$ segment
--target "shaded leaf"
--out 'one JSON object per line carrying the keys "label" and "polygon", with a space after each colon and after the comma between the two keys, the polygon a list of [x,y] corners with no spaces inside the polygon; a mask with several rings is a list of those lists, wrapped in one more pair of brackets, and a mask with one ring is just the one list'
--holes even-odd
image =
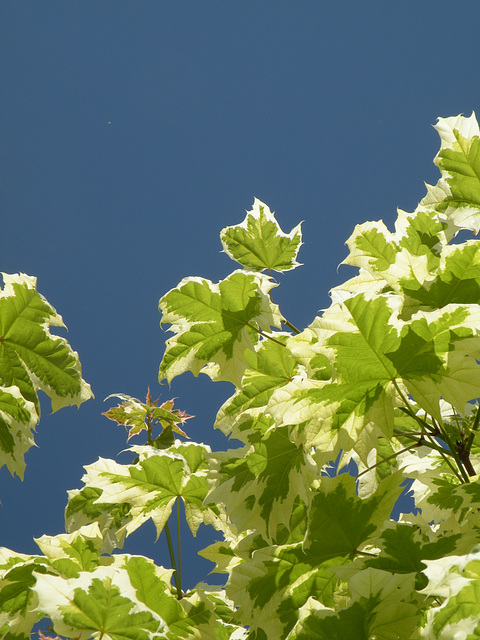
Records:
{"label": "shaded leaf", "polygon": [[101,553],[110,553],[114,548],[123,548],[126,524],[132,520],[131,505],[127,503],[110,503],[101,501],[102,489],[92,486],[86,486],[80,490],[74,490],[68,491],[69,500],[65,512],[65,527],[68,532],[73,532],[88,524],[97,523],[102,533],[103,543],[101,549]]}
{"label": "shaded leaf", "polygon": [[365,499],[359,498],[356,493],[355,480],[346,473],[334,478],[322,478],[320,490],[313,496],[304,546],[305,550],[309,550],[318,557],[327,560],[332,557],[347,556],[353,558],[366,545],[377,538],[384,526],[385,521],[389,520],[390,514],[401,492],[400,483],[403,477],[397,472],[383,480],[373,495]]}

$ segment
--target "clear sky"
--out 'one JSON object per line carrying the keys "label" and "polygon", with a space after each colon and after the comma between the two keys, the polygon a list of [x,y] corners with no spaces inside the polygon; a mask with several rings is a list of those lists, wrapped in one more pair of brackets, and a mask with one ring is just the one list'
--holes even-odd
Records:
{"label": "clear sky", "polygon": [[[211,429],[217,409],[231,393],[229,385],[187,375],[174,381],[172,388],[158,386],[157,375],[166,333],[159,328],[158,299],[188,274],[220,280],[236,266],[220,251],[219,230],[242,220],[256,196],[270,206],[285,232],[303,219],[304,244],[298,258],[305,266],[282,276],[273,296],[285,316],[299,328],[309,324],[319,310],[329,305],[328,290],[352,275],[346,267],[336,267],[347,256],[344,243],[357,223],[382,218],[391,229],[398,207],[411,211],[425,193],[424,180],[435,184],[439,174],[432,161],[440,142],[432,126],[438,118],[480,110],[478,29],[480,14],[479,0],[374,2],[271,1],[51,0],[3,0],[0,9],[0,127],[1,271],[38,276],[38,289],[55,306],[68,326],[68,339],[81,358],[84,376],[97,396],[78,409],[64,409],[52,416],[46,402],[36,436],[37,447],[29,452],[24,483],[0,469],[0,544],[25,553],[37,553],[32,537],[62,532],[67,489],[81,488],[82,466],[102,457],[114,458],[125,445],[125,431],[100,415],[111,406],[102,399],[118,391],[143,398],[149,385],[154,396],[177,397],[176,406],[197,417],[187,423],[191,438],[225,449],[226,439]],[[162,544],[153,547],[154,528],[148,526],[127,540],[126,552],[149,555],[168,566],[168,557]],[[203,578],[211,565],[194,554],[211,539],[199,533],[200,541],[189,544],[184,557],[188,586]]]}

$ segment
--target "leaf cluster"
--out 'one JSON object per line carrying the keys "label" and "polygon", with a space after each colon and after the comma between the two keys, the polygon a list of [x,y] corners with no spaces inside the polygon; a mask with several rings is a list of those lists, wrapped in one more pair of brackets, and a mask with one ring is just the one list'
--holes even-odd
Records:
{"label": "leaf cluster", "polygon": [[[392,232],[379,220],[358,225],[347,241],[349,254],[343,263],[359,269],[355,276],[331,290],[331,305],[302,330],[296,328],[273,301],[273,275],[298,267],[297,255],[302,242],[300,225],[285,234],[268,206],[256,199],[243,221],[220,232],[224,252],[241,266],[219,283],[196,277],[187,278],[160,299],[159,308],[170,331],[158,377],[169,382],[186,371],[233,383],[232,396],[220,407],[214,426],[241,445],[215,453],[206,444],[182,441],[187,414],[174,408],[172,399],[160,405],[148,394],[145,402],[120,393],[120,404],[104,414],[144,441],[130,446],[131,464],[101,458],[85,468],[82,488],[69,491],[65,534],[37,539],[41,555],[24,555],[5,548],[0,550],[0,633],[6,639],[25,640],[42,618],[50,620],[52,633],[84,639],[347,640],[469,640],[480,636],[480,441],[480,246],[474,236],[460,242],[459,231],[477,234],[480,225],[480,132],[474,114],[438,120],[441,147],[435,161],[442,175],[411,214],[400,210]],[[38,416],[37,388],[49,392],[55,407],[85,399],[91,392],[80,376],[79,362],[65,341],[51,339],[46,326],[61,322],[52,308],[36,293],[33,278],[8,276],[0,307],[0,445],[3,463],[21,473],[20,453]],[[202,524],[213,526],[223,538],[200,552],[227,581],[221,590],[202,583],[189,590],[182,585],[180,525],[174,535],[168,524],[174,508],[180,523],[180,504],[193,537]],[[168,538],[170,569],[144,557],[119,553],[125,538],[149,520]],[[414,511],[391,518],[406,481],[415,502]]]}

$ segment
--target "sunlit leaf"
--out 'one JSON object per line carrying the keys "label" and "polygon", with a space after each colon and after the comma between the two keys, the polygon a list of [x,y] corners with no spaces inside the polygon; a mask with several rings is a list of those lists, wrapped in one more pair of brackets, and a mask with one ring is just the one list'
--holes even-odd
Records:
{"label": "sunlit leaf", "polygon": [[468,401],[480,396],[480,368],[475,360],[480,357],[480,343],[475,330],[479,307],[450,305],[439,310],[428,313],[418,312],[410,322],[399,321],[396,297],[359,294],[332,308],[312,325],[331,356],[336,375],[335,381],[330,383],[302,379],[294,381],[273,394],[267,408],[278,424],[293,424],[298,434],[298,441],[310,446],[325,446],[328,442],[337,447],[354,450],[360,437],[369,437],[369,431],[376,425],[388,439],[393,435],[394,409],[402,400],[398,392],[398,384],[404,385],[419,406],[436,418],[441,420],[439,403],[442,397],[454,406],[463,407]]}
{"label": "sunlit leaf", "polygon": [[273,270],[280,272],[293,269],[300,266],[296,259],[301,243],[301,224],[297,225],[290,233],[286,234],[281,229],[269,207],[259,200],[255,198],[252,210],[248,212],[242,224],[227,227],[221,231],[220,237],[225,253],[244,267],[256,271],[261,271],[268,269],[269,273]]}
{"label": "sunlit leaf", "polygon": [[[272,272],[294,269],[301,241],[300,226],[284,234],[268,207],[256,199],[243,223],[224,228],[221,235],[224,251],[248,270],[238,270],[217,284],[202,278],[187,278],[161,299],[162,323],[172,325],[158,377],[169,381],[186,371],[232,382],[236,388],[218,411],[215,426],[242,446],[212,453],[209,446],[174,439],[188,416],[168,400],[161,404],[148,393],[145,402],[122,394],[118,405],[105,413],[145,443],[129,447],[130,464],[102,458],[85,468],[84,487],[70,492],[65,521],[69,532],[36,540],[44,556],[27,556],[0,548],[0,636],[6,640],[28,640],[35,624],[51,619],[55,633],[77,640],[454,640],[480,639],[480,255],[478,241],[456,235],[462,228],[476,232],[480,227],[480,131],[474,117],[439,119],[441,148],[436,160],[442,177],[411,214],[399,209],[393,232],[381,221],[360,223],[347,241],[349,253],[344,262],[359,272],[330,291],[331,303],[304,331],[295,328],[271,301]],[[0,360],[12,368],[0,391],[0,447],[17,473],[19,454],[29,448],[38,414],[37,390],[48,384],[17,349],[5,352],[9,326],[33,317],[32,332],[24,330],[25,343],[44,344],[38,336],[62,320],[36,292],[33,279],[6,277],[8,295],[0,296]],[[201,523],[213,525],[220,534],[200,555],[214,564],[213,572],[227,575],[225,589],[200,584],[179,586],[181,541],[172,546],[170,528],[166,534],[172,568],[165,568],[144,557],[110,552],[146,521],[152,520],[160,535],[175,505],[195,536]],[[48,334],[45,344],[46,378],[58,355]],[[398,497],[408,490],[408,506]]]}
{"label": "sunlit leaf", "polygon": [[97,501],[103,513],[106,505],[128,505],[128,517],[124,525],[116,534],[121,538],[124,533],[129,535],[149,519],[152,519],[159,535],[163,529],[177,499],[181,499],[184,504],[187,521],[194,536],[202,522],[212,524],[218,528],[222,528],[222,512],[214,505],[202,505],[208,493],[209,487],[206,476],[207,466],[203,455],[210,449],[205,445],[180,443],[166,450],[158,450],[152,447],[133,447],[132,450],[141,455],[138,464],[123,465],[111,460],[101,458],[95,463],[85,467],[87,473],[83,478],[86,488],[100,492]]}
{"label": "sunlit leaf", "polygon": [[80,362],[77,355],[64,338],[54,337],[50,334],[49,326],[64,326],[62,319],[51,305],[36,291],[36,279],[23,274],[3,274],[4,288],[0,293],[0,464],[6,464],[11,473],[17,473],[22,479],[25,466],[23,455],[33,443],[32,431],[40,416],[40,405],[37,394],[41,390],[50,397],[53,411],[68,405],[79,405],[92,396],[90,386],[82,379]]}
{"label": "sunlit leaf", "polygon": [[442,176],[436,187],[429,187],[429,191],[422,204],[433,207],[443,215],[445,219],[452,222],[459,228],[468,229],[477,234],[480,226],[480,132],[474,113],[468,118],[461,116],[446,118],[439,118],[435,127],[440,135],[441,147],[435,161],[441,172]]}
{"label": "sunlit leaf", "polygon": [[80,571],[90,571],[100,564],[100,553],[103,541],[101,533],[97,523],[83,527],[71,534],[62,534],[55,536],[49,536],[45,535],[35,540],[40,549],[48,559],[52,567],[67,577],[77,577]]}
{"label": "sunlit leaf", "polygon": [[52,620],[55,632],[70,637],[90,638],[94,634],[114,640],[152,640],[166,637],[167,626],[163,620],[150,609],[141,603],[137,597],[126,570],[114,567],[99,567],[91,573],[83,572],[78,577],[66,580],[56,576],[46,575],[39,575],[33,588],[38,598],[38,609],[46,614]]}
{"label": "sunlit leaf", "polygon": [[215,380],[227,380],[239,385],[246,366],[245,350],[252,350],[260,337],[260,331],[270,331],[271,327],[280,327],[282,318],[276,305],[271,302],[268,294],[274,284],[266,275],[237,271],[218,284],[199,278],[187,278],[160,300],[159,307],[163,315],[162,324],[169,323],[175,336],[167,340],[165,353],[160,367],[159,380],[167,379],[169,383],[174,377],[188,370],[196,375],[202,370]]}

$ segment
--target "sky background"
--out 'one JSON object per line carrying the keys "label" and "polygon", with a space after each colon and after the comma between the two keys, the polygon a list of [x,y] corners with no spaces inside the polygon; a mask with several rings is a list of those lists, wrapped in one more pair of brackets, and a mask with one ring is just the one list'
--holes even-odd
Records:
{"label": "sky background", "polygon": [[[440,141],[431,125],[441,118],[480,110],[480,51],[478,46],[479,0],[376,2],[251,1],[43,0],[3,0],[0,9],[0,128],[1,272],[37,275],[38,289],[63,317],[68,329],[66,336],[82,362],[84,378],[91,384],[96,399],[52,415],[45,401],[34,448],[29,451],[24,483],[0,469],[0,545],[25,553],[38,553],[32,537],[62,533],[67,490],[82,487],[83,466],[102,456],[124,462],[125,430],[100,415],[112,405],[103,398],[117,391],[144,399],[148,387],[164,400],[177,396],[176,406],[197,417],[187,424],[191,438],[225,450],[228,441],[211,427],[218,409],[231,393],[231,386],[188,374],[174,381],[171,390],[157,383],[158,368],[168,333],[159,328],[158,299],[186,276],[203,276],[217,282],[237,267],[222,253],[218,234],[223,227],[242,221],[255,196],[269,205],[286,233],[303,219],[304,244],[298,258],[305,266],[283,275],[273,297],[283,313],[296,327],[303,328],[329,303],[328,290],[354,274],[348,267],[336,268],[348,253],[344,244],[356,224],[381,218],[392,230],[397,207],[411,212],[425,193],[424,181],[435,183],[440,175],[432,162]],[[205,526],[194,541],[183,542],[184,583],[190,586],[205,578],[212,565],[195,554],[213,539]],[[158,564],[170,565],[163,538],[154,546],[155,532],[150,522],[127,540],[125,551],[154,557]]]}

